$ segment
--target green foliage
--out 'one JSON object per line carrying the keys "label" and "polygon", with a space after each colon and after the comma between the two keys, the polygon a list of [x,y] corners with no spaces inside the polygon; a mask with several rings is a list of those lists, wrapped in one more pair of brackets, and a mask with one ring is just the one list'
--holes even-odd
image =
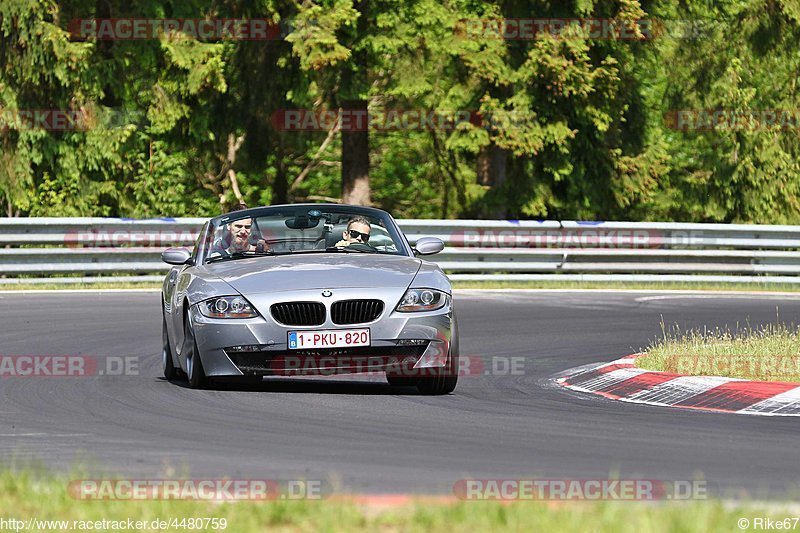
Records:
{"label": "green foliage", "polygon": [[[235,201],[236,186],[248,204],[334,199],[342,196],[342,132],[288,131],[275,126],[275,115],[288,109],[334,110],[349,100],[367,100],[371,114],[411,110],[445,117],[468,112],[471,120],[436,130],[370,131],[370,181],[372,202],[404,217],[486,217],[800,223],[800,154],[797,73],[800,69],[800,8],[795,1],[729,0],[711,3],[633,0],[527,1],[345,0],[169,1],[8,0],[0,4],[0,202],[7,215],[211,216]],[[284,35],[271,41],[200,40],[182,33],[166,33],[147,40],[98,40],[73,37],[67,29],[72,18],[261,18],[281,25]],[[640,19],[666,31],[631,39],[593,39],[576,27],[557,37],[512,40],[474,31],[476,20],[553,17],[612,19],[632,29]],[[786,110],[796,113],[792,127],[678,129],[668,118],[681,110],[736,112]],[[62,110],[100,118],[82,128],[60,131],[32,127],[14,118],[26,110]]]}

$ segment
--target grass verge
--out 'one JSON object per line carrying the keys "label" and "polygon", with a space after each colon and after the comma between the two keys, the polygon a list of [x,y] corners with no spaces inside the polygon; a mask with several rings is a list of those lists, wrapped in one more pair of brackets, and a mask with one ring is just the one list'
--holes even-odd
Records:
{"label": "grass verge", "polygon": [[636,364],[639,368],[693,375],[711,375],[755,380],[800,382],[800,328],[793,329],[782,324],[777,324],[755,329],[749,327],[735,334],[728,329],[719,329],[685,332],[664,330],[663,336],[644,350],[648,354],[637,359]]}
{"label": "grass verge", "polygon": [[[67,490],[68,479],[29,471],[17,472],[6,471],[0,474],[0,513],[6,530],[28,531],[76,530],[75,521],[139,521],[146,526],[138,531],[186,531],[186,527],[160,529],[152,526],[154,520],[216,518],[218,527],[225,521],[225,528],[199,528],[205,531],[418,531],[450,533],[464,531],[541,531],[652,532],[685,531],[721,532],[736,531],[744,518],[752,527],[758,518],[768,517],[776,521],[791,518],[793,511],[780,505],[723,503],[719,500],[653,503],[643,502],[573,502],[557,504],[529,501],[507,503],[489,502],[425,503],[423,499],[411,503],[387,507],[377,507],[351,500],[244,502],[219,504],[210,502],[121,500],[113,501],[84,501],[72,499]],[[22,529],[11,525],[9,519],[25,521],[35,519],[33,527]],[[69,522],[67,526],[45,523],[53,520]],[[94,525],[92,529],[112,529],[109,523],[103,528]]]}

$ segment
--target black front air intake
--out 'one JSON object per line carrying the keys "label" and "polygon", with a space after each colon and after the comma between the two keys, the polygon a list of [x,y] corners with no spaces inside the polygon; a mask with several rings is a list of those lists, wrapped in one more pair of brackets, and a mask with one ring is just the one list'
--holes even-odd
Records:
{"label": "black front air intake", "polygon": [[357,324],[371,322],[377,319],[383,311],[384,307],[384,303],[380,300],[368,299],[362,300],[347,300],[335,302],[332,306],[331,314],[332,320],[335,324],[342,325]]}
{"label": "black front air intake", "polygon": [[325,307],[322,303],[314,302],[286,302],[282,303],[273,304],[270,309],[272,317],[278,322],[284,325],[291,326],[315,326],[322,325],[325,321]]}
{"label": "black front air intake", "polygon": [[413,373],[412,368],[429,346],[427,341],[422,344],[410,346],[385,346],[375,347],[325,348],[306,350],[286,350],[251,352],[241,352],[226,350],[226,354],[244,375],[317,375],[382,371],[401,368]]}

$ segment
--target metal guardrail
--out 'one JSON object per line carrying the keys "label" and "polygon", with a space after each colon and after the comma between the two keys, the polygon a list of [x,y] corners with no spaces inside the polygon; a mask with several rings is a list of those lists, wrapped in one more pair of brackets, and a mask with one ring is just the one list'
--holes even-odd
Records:
{"label": "metal guardrail", "polygon": [[[407,219],[398,221],[412,244],[421,236],[437,236],[447,244],[444,252],[431,257],[455,280],[675,281],[800,283],[800,226],[608,222],[543,221],[430,220]],[[160,261],[160,252],[169,246],[192,246],[205,219],[198,218],[141,220],[94,218],[0,218],[0,284],[52,282],[65,283],[104,281],[158,281],[169,268]]]}

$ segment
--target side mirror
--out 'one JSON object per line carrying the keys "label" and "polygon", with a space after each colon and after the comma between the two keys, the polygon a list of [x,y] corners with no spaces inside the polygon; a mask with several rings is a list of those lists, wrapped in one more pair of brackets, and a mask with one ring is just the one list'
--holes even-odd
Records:
{"label": "side mirror", "polygon": [[441,239],[434,237],[422,237],[417,240],[414,250],[415,255],[432,255],[441,252],[444,248],[444,243]]}
{"label": "side mirror", "polygon": [[185,248],[170,248],[161,253],[161,257],[162,261],[168,264],[175,265],[181,265],[190,264],[192,257],[192,252]]}

